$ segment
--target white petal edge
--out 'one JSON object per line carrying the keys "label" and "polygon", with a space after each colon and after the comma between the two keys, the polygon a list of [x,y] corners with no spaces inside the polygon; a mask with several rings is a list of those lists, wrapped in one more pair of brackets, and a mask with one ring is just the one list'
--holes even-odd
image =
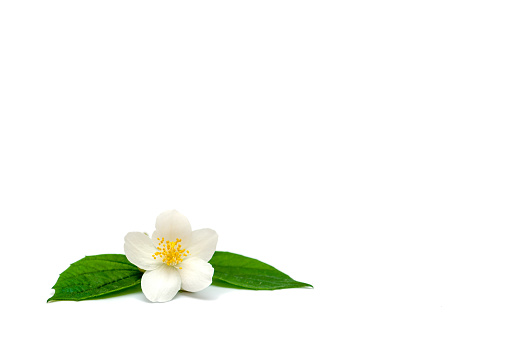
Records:
{"label": "white petal edge", "polygon": [[169,301],[174,297],[181,287],[181,278],[179,273],[174,266],[161,265],[158,269],[151,271],[147,271],[143,274],[141,284],[142,290],[147,299],[153,302],[165,302]]}
{"label": "white petal edge", "polygon": [[124,249],[127,259],[132,263],[138,267],[145,270],[153,270],[157,268],[163,264],[162,260],[155,259],[151,256],[157,251],[149,237],[143,233],[139,232],[129,232],[125,237]]}
{"label": "white petal edge", "polygon": [[210,264],[199,258],[193,257],[186,259],[178,265],[183,269],[179,269],[178,271],[181,277],[181,288],[186,291],[193,292],[197,292],[202,290],[209,286],[212,282],[212,278],[214,271],[213,267]]}
{"label": "white petal edge", "polygon": [[209,261],[215,252],[218,240],[218,234],[214,230],[207,228],[193,231],[191,237],[191,243],[189,247],[185,248],[190,251],[191,257],[199,258],[207,262]]}
{"label": "white petal edge", "polygon": [[[181,244],[185,247],[189,244],[189,240],[191,236],[191,226],[187,218],[176,210],[171,210],[162,212],[156,219],[156,232],[167,240],[174,241],[178,238],[182,240]],[[153,238],[153,242],[156,240]]]}

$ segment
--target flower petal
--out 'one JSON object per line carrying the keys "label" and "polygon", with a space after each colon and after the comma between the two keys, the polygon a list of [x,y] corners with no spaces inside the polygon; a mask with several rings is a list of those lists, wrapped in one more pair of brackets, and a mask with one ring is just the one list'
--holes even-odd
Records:
{"label": "flower petal", "polygon": [[182,269],[177,270],[181,277],[181,288],[186,291],[193,292],[201,291],[207,287],[212,283],[212,278],[214,271],[213,266],[200,258],[192,257],[187,259],[186,259],[181,263],[179,265]]}
{"label": "flower petal", "polygon": [[185,248],[190,251],[190,255],[201,259],[207,262],[210,260],[216,249],[218,238],[216,231],[208,228],[193,231],[191,237],[191,241],[190,246]]}
{"label": "flower petal", "polygon": [[[191,226],[187,218],[176,210],[162,212],[157,218],[156,221],[156,232],[167,240],[174,241],[178,238],[182,240],[181,244],[186,247],[189,242],[188,242],[191,235]],[[153,242],[156,240],[153,238]]]}
{"label": "flower petal", "polygon": [[151,271],[147,271],[143,274],[141,284],[142,290],[147,299],[153,302],[166,302],[171,300],[179,290],[181,286],[181,278],[175,267],[165,265],[161,265],[158,269]]}
{"label": "flower petal", "polygon": [[139,232],[130,232],[124,238],[125,242],[124,247],[125,254],[129,261],[138,267],[145,270],[153,270],[157,268],[163,264],[162,260],[155,259],[151,256],[157,251],[149,237],[143,233]]}

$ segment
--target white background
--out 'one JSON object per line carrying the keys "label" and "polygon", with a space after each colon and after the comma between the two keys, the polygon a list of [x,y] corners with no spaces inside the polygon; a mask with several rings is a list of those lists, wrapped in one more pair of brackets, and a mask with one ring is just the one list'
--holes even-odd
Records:
{"label": "white background", "polygon": [[[326,337],[509,337],[511,312],[510,179],[511,11],[507,1],[98,1],[3,1],[0,5],[0,189],[2,330],[14,336],[130,336]],[[123,252],[123,236],[130,231],[152,231],[157,214],[173,207],[188,216],[194,229],[209,227],[219,232],[218,250],[237,252],[270,263],[298,280],[313,284],[315,288],[275,291],[245,291],[211,287],[197,294],[180,294],[169,303],[151,304],[139,292],[103,300],[45,303],[60,272],[85,255]]]}

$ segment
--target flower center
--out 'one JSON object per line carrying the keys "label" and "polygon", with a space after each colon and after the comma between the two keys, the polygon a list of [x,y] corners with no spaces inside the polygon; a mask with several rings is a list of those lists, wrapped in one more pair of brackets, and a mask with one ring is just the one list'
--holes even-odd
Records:
{"label": "flower center", "polygon": [[[156,259],[157,256],[161,257],[162,261],[169,266],[175,266],[183,261],[183,257],[187,256],[189,253],[189,251],[181,248],[181,239],[177,238],[174,242],[167,241],[163,238],[156,238],[159,242],[159,246],[157,247],[158,251],[154,253],[152,257]],[[183,269],[180,266],[179,269]]]}

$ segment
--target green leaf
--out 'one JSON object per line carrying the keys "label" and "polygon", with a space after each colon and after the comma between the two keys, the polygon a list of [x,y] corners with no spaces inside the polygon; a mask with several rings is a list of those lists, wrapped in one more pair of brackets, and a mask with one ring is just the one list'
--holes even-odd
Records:
{"label": "green leaf", "polygon": [[74,301],[89,299],[107,294],[140,284],[143,273],[134,265],[128,261],[125,255],[119,254],[104,254],[102,255],[88,256],[74,263],[60,275],[56,283],[53,287],[55,294],[47,301],[68,300],[76,300]]}
{"label": "green leaf", "polygon": [[[70,265],[68,269],[61,273],[54,287],[56,293],[47,301],[70,300],[79,301],[110,294],[117,291],[124,290],[133,286],[140,285],[143,272],[127,260],[126,256],[121,254],[105,254],[101,255],[88,256]],[[304,287],[312,287],[312,285],[296,281],[287,275],[271,266],[255,259],[228,252],[216,251],[209,263],[214,267],[213,285],[227,287],[260,290],[269,290]]]}
{"label": "green leaf", "polygon": [[209,262],[214,268],[213,284],[220,286],[225,286],[229,285],[235,287],[258,290],[270,290],[290,288],[309,287],[313,285],[296,281],[284,273],[269,265],[258,260],[229,252],[216,251]]}

